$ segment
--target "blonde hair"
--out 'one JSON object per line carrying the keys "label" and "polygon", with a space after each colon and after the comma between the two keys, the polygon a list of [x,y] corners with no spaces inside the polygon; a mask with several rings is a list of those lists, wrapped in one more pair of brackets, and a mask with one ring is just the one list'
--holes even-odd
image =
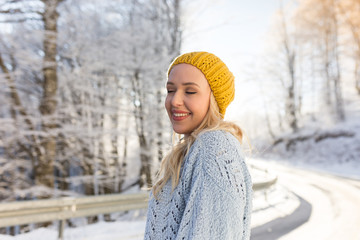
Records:
{"label": "blonde hair", "polygon": [[152,188],[153,194],[157,199],[158,194],[164,186],[169,179],[171,179],[172,185],[172,191],[178,185],[179,181],[181,165],[191,146],[194,142],[199,134],[206,131],[219,130],[224,130],[229,132],[235,136],[239,140],[240,144],[242,142],[243,134],[242,130],[235,123],[229,122],[223,120],[223,115],[219,112],[219,108],[216,101],[214,96],[211,91],[210,101],[210,105],[207,113],[200,125],[190,134],[173,146],[172,150],[165,156],[161,163],[160,170],[157,176],[159,180],[155,184]]}

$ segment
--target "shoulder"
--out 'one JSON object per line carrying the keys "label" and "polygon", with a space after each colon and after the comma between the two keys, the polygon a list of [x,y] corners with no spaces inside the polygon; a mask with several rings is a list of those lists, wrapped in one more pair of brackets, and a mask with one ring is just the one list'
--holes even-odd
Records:
{"label": "shoulder", "polygon": [[241,149],[241,145],[237,138],[229,132],[221,130],[217,130],[215,131],[206,131],[200,134],[195,142],[198,154],[195,161],[189,161],[195,166],[211,180],[210,182],[218,186],[230,196],[237,196],[244,197],[243,187],[248,180],[249,176],[243,153]]}
{"label": "shoulder", "polygon": [[237,149],[240,150],[240,143],[234,135],[233,135],[229,132],[222,130],[214,130],[212,131],[205,131],[199,134],[199,135],[196,141],[202,148],[211,153],[214,151],[223,150],[230,149],[228,150],[233,150]]}
{"label": "shoulder", "polygon": [[231,133],[224,130],[204,130],[198,135],[198,139],[203,139],[203,140],[207,139],[210,140],[214,140],[220,137],[221,138],[225,138],[229,136],[234,136]]}
{"label": "shoulder", "polygon": [[234,136],[229,132],[222,130],[215,130],[213,131],[205,131],[199,134],[196,140],[193,145],[193,148],[191,152],[196,154],[189,154],[192,155],[197,155],[195,165],[201,165],[207,172],[211,169],[215,170],[221,168],[225,167],[231,163],[237,164],[243,161],[243,155],[240,143],[235,136]]}
{"label": "shoulder", "polygon": [[199,134],[194,142],[191,147],[188,153],[186,158],[186,162],[193,167],[198,166],[203,166],[207,164],[210,159],[216,159],[222,155],[230,151],[239,151],[240,145],[239,141],[230,133],[226,131],[220,130],[215,130],[211,131],[204,131]]}

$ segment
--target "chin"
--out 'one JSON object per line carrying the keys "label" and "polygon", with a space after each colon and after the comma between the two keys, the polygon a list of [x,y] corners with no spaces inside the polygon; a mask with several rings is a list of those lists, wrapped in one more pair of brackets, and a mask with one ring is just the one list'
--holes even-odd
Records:
{"label": "chin", "polygon": [[184,134],[184,135],[189,133],[190,132],[182,129],[177,129],[173,128],[173,131],[178,134]]}
{"label": "chin", "polygon": [[175,133],[180,134],[186,134],[186,132],[182,131],[180,131],[174,130]]}

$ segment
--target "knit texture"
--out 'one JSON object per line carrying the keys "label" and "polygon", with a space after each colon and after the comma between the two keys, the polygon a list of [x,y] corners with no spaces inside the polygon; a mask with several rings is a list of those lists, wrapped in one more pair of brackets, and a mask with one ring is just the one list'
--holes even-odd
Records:
{"label": "knit texture", "polygon": [[209,84],[217,103],[219,108],[219,112],[224,116],[227,108],[229,104],[233,101],[235,93],[234,75],[231,73],[225,63],[219,58],[213,54],[205,52],[190,52],[179,56],[174,60],[170,66],[168,72],[168,76],[171,70],[175,65],[183,63],[189,64],[199,69],[203,73]]}
{"label": "knit texture", "polygon": [[233,239],[248,240],[250,236],[250,223],[252,204],[252,185],[251,178],[243,158],[238,140],[228,132],[217,130],[202,133],[195,141],[184,160],[181,170],[179,183],[173,192],[170,179],[159,193],[157,200],[150,194],[144,240],[192,239],[221,240]]}

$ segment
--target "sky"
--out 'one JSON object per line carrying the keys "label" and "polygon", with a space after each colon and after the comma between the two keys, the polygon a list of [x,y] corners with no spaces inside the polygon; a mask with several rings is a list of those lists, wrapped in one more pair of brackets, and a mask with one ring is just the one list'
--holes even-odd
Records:
{"label": "sky", "polygon": [[195,50],[205,50],[213,52],[225,61],[231,66],[236,66],[239,60],[248,61],[255,55],[259,54],[262,50],[266,38],[266,34],[270,27],[271,20],[279,5],[279,0],[256,0],[252,1],[248,0],[212,0],[208,1],[202,0],[197,0],[190,5],[184,6],[184,40],[182,50],[184,52]]}
{"label": "sky", "polygon": [[268,39],[273,17],[279,7],[279,0],[215,0],[198,0],[191,2],[185,2],[183,6],[184,19],[183,20],[183,40],[181,52],[183,53],[191,51],[203,51],[212,52],[223,60],[234,74],[236,83],[236,94],[234,102],[229,107],[226,117],[235,118],[239,118],[238,114],[242,114],[253,109],[261,107],[262,104],[258,97],[258,84],[249,80],[247,75],[256,70],[257,63],[261,59],[261,55],[266,47],[267,37]]}

